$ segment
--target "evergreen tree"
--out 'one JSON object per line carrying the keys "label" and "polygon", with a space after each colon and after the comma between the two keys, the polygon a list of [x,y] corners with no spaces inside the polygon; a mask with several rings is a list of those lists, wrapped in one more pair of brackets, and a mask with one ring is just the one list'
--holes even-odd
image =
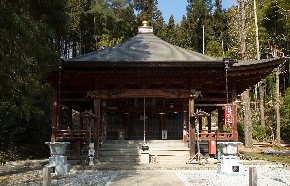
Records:
{"label": "evergreen tree", "polygon": [[[0,12],[0,62],[1,66],[0,71],[0,121],[1,125],[0,136],[0,160],[2,160],[3,151],[10,152],[16,147],[19,148],[17,153],[23,153],[27,151],[26,144],[43,145],[49,138],[50,122],[51,90],[46,80],[49,66],[58,62],[57,43],[58,37],[60,37],[62,28],[66,24],[58,25],[54,24],[49,20],[55,15],[63,15],[63,12],[58,12],[57,8],[63,9],[61,1],[54,4],[46,3],[41,4],[43,9],[36,12],[35,7],[41,2],[27,1],[5,1],[1,1]],[[15,154],[9,154],[6,160],[15,158]],[[47,11],[53,9],[54,7],[56,11]]]}
{"label": "evergreen tree", "polygon": [[176,38],[176,31],[175,26],[174,19],[173,15],[171,15],[168,21],[168,24],[165,25],[164,32],[164,40],[172,44],[175,44]]}
{"label": "evergreen tree", "polygon": [[212,2],[211,0],[207,0],[203,1],[199,0],[188,0],[188,4],[186,8],[187,10],[187,17],[189,25],[189,29],[188,31],[190,34],[190,46],[199,52],[202,52],[203,42],[203,32],[202,30],[204,25],[205,29],[205,40],[208,40],[210,37],[210,33],[212,32],[210,16],[213,7]]}
{"label": "evergreen tree", "polygon": [[226,15],[224,10],[222,10],[222,7],[221,0],[215,0],[215,5],[214,3],[215,9],[213,15],[211,18],[212,20],[210,24],[212,28],[212,33],[213,33],[209,39],[206,46],[206,54],[213,56],[219,57],[223,57],[224,55],[225,48],[227,48],[226,43],[226,38],[227,24]]}
{"label": "evergreen tree", "polygon": [[161,14],[156,21],[154,27],[154,34],[159,37],[163,39],[165,38],[164,33],[165,32],[164,29],[165,25],[163,16]]}
{"label": "evergreen tree", "polygon": [[270,50],[268,51],[271,55],[275,57],[283,55],[289,55],[290,43],[290,21],[289,14],[290,4],[288,0],[276,0],[274,1],[266,0],[265,4],[266,6],[264,18],[262,23],[266,30],[269,37],[269,46],[268,46]]}
{"label": "evergreen tree", "polygon": [[142,21],[148,21],[149,25],[155,26],[155,24],[158,19],[161,15],[161,11],[157,8],[158,0],[134,0],[134,2],[135,8],[138,13],[138,24],[141,25]]}

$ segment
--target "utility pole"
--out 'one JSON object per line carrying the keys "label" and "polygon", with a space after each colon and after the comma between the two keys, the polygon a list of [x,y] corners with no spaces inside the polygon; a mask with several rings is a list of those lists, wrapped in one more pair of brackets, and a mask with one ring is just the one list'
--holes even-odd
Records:
{"label": "utility pole", "polygon": [[202,22],[203,38],[203,54],[205,54],[205,29],[204,22]]}
{"label": "utility pole", "polygon": [[280,68],[278,67],[275,74],[276,76],[276,97],[275,95],[276,99],[275,107],[276,117],[276,145],[279,146],[280,146],[281,139],[280,134],[280,127],[281,129],[280,120],[280,98],[279,100],[280,96],[279,85],[279,80]]}

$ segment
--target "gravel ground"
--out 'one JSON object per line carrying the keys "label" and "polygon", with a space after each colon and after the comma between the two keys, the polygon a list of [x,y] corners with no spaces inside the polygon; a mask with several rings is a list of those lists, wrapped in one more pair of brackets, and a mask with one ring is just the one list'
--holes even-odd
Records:
{"label": "gravel ground", "polygon": [[[216,186],[214,185],[223,186],[248,186],[248,182],[249,178],[248,171],[245,172],[245,175],[235,176],[222,174],[218,174],[216,170],[174,170],[173,172],[179,177],[186,186],[194,185],[205,186],[203,185]],[[52,175],[52,185],[55,186],[59,185],[62,186],[75,186],[92,185],[105,186],[110,185],[110,181],[116,178],[120,175],[120,171],[116,170],[117,171],[80,170],[71,170],[70,173],[62,176]],[[265,165],[254,166],[257,167],[258,179],[258,186],[285,186],[290,185],[290,169],[281,167],[272,167]],[[35,170],[29,169],[24,169],[18,172],[14,172],[7,174],[3,173],[0,168],[0,185],[23,185],[25,186],[42,185],[42,170],[37,169]],[[170,171],[168,170],[155,170],[158,171]],[[245,169],[248,170],[248,167]]]}
{"label": "gravel ground", "polygon": [[[249,186],[249,176],[248,167],[245,167],[245,175],[233,175],[219,174],[214,170],[194,170],[192,171],[188,170],[180,171],[176,171],[176,173],[183,182],[188,186],[193,186],[197,185],[202,186],[208,185],[213,186]],[[258,186],[290,186],[290,169],[288,168],[277,167],[261,166],[254,166],[257,167]]]}

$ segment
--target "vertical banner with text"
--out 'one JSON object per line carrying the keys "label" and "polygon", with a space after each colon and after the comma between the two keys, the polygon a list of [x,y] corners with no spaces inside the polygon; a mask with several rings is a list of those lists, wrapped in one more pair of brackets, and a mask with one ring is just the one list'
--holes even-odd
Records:
{"label": "vertical banner with text", "polygon": [[226,128],[229,128],[231,126],[232,122],[232,106],[231,105],[227,105],[226,107],[225,105],[225,116],[224,114],[225,120],[225,124]]}

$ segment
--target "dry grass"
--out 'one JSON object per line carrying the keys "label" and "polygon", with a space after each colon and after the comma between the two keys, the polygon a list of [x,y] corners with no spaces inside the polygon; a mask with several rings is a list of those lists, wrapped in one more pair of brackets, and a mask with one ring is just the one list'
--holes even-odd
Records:
{"label": "dry grass", "polygon": [[[266,154],[262,152],[270,148],[268,147],[253,147],[251,148],[239,147],[240,154],[244,156],[251,157],[251,159],[256,160],[265,160],[267,161],[280,163],[287,166],[290,166],[290,154],[270,154]],[[288,146],[288,148],[282,147],[272,147],[269,149],[273,150],[290,150]]]}

